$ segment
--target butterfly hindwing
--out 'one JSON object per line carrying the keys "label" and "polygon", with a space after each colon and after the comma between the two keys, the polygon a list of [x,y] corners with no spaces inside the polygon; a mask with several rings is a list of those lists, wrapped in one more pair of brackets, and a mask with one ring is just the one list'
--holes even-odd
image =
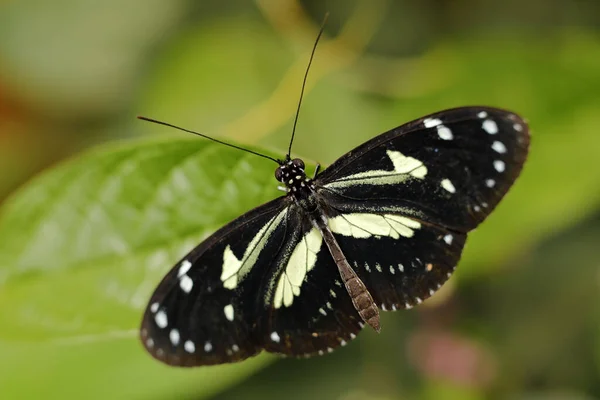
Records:
{"label": "butterfly hindwing", "polygon": [[329,217],[329,226],[346,258],[369,291],[378,307],[384,311],[411,308],[434,294],[450,276],[458,263],[467,234],[449,231],[441,227],[401,215],[389,213],[378,214],[370,213],[348,212]]}
{"label": "butterfly hindwing", "polygon": [[271,289],[260,291],[270,294],[265,303],[266,318],[262,329],[266,351],[295,356],[305,356],[327,352],[352,340],[362,327],[361,321],[342,282],[336,265],[324,242],[321,234],[304,215],[299,213],[290,213],[296,220],[289,225],[303,227],[300,236],[292,248],[282,251],[278,264],[281,269],[272,275],[276,278],[271,285]]}
{"label": "butterfly hindwing", "polygon": [[316,180],[325,197],[328,191],[344,198],[358,210],[364,207],[372,209],[408,212],[426,221],[458,231],[467,232],[483,221],[508,190],[520,172],[528,150],[529,139],[527,125],[520,117],[506,111],[485,107],[462,107],[433,114],[401,126],[376,137],[344,155],[323,172]]}

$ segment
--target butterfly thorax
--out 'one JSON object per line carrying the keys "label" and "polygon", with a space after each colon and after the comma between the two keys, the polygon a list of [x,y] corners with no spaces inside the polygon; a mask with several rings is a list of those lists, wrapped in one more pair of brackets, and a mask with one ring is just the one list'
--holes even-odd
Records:
{"label": "butterfly thorax", "polygon": [[277,180],[284,184],[287,190],[288,194],[292,196],[296,202],[300,204],[304,208],[308,210],[313,209],[316,205],[314,199],[314,192],[315,188],[314,181],[306,176],[304,162],[300,159],[289,160],[289,159],[280,164],[280,165],[275,172],[275,176]]}

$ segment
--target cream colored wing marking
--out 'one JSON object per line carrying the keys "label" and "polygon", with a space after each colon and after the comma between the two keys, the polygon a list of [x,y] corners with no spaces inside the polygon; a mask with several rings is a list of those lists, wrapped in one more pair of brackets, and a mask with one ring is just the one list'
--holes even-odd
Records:
{"label": "cream colored wing marking", "polygon": [[369,185],[382,185],[397,184],[403,182],[411,177],[421,179],[425,177],[427,173],[427,168],[422,162],[412,157],[406,156],[397,151],[387,150],[387,154],[393,164],[394,169],[390,171],[386,170],[376,170],[366,171],[344,177],[327,184],[323,186],[330,188],[342,188],[354,185],[364,184]]}
{"label": "cream colored wing marking", "polygon": [[300,241],[293,250],[285,268],[278,281],[273,300],[274,307],[277,309],[283,306],[287,307],[291,306],[294,300],[294,296],[299,296],[304,279],[309,271],[314,267],[323,241],[322,236],[318,229],[314,226]]}
{"label": "cream colored wing marking", "polygon": [[220,278],[225,288],[234,290],[244,277],[252,268],[255,264],[261,251],[263,250],[268,240],[287,213],[287,207],[265,224],[257,233],[248,245],[241,259],[238,259],[231,249],[229,245],[224,249],[222,271]]}
{"label": "cream colored wing marking", "polygon": [[328,223],[332,232],[346,236],[357,238],[357,239],[374,237],[390,237],[396,239],[401,237],[411,238],[414,234],[414,230],[421,228],[421,224],[418,222],[409,218],[392,214],[387,214],[381,215],[369,213],[353,213],[351,214],[342,214],[329,219]]}

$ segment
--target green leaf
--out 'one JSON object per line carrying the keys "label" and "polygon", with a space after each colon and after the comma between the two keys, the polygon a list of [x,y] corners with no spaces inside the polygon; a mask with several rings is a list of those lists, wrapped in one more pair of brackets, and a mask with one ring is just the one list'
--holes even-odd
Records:
{"label": "green leaf", "polygon": [[143,309],[152,290],[172,264],[212,232],[244,212],[279,195],[273,175],[274,163],[216,144],[195,139],[169,139],[134,143],[95,151],[68,162],[33,181],[6,203],[0,213],[0,272],[2,313],[0,313],[1,338],[44,339],[106,333],[137,328]]}
{"label": "green leaf", "polygon": [[276,358],[264,355],[239,363],[206,368],[184,369],[168,367],[150,358],[135,340],[127,339],[71,344],[8,343],[0,341],[0,351],[3,361],[0,365],[0,385],[3,399],[83,399],[95,400],[118,399],[176,399],[185,398],[206,399],[243,380]]}
{"label": "green leaf", "polygon": [[[18,368],[22,360],[36,360],[40,385],[26,389],[34,398],[49,390],[54,394],[78,392],[88,398],[85,388],[100,386],[104,380],[114,382],[120,375],[114,371],[129,371],[123,379],[131,379],[131,371],[136,371],[144,385],[126,385],[133,397],[159,393],[172,394],[174,387],[181,394],[200,390],[199,395],[207,396],[248,375],[274,358],[263,356],[242,364],[190,372],[167,368],[149,358],[137,340],[137,330],[143,310],[152,290],[175,261],[212,232],[244,212],[279,195],[273,175],[274,163],[208,141],[169,138],[110,146],[87,153],[40,176],[11,198],[0,210],[0,327],[0,339],[12,341],[0,344],[4,358],[10,360],[11,369]],[[24,383],[11,380],[0,384],[5,389],[17,393]],[[112,398],[111,391],[107,389],[96,398]],[[80,364],[89,364],[84,373],[77,372]],[[68,379],[75,379],[80,383],[73,386]],[[114,389],[123,396],[118,384]]]}

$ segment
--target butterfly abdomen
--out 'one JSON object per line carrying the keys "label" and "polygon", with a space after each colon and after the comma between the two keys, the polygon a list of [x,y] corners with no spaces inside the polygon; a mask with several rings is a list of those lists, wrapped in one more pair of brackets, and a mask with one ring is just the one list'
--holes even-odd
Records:
{"label": "butterfly abdomen", "polygon": [[380,327],[379,310],[367,288],[351,267],[345,257],[328,225],[323,220],[315,224],[319,229],[336,265],[337,265],[342,280],[355,308],[362,320],[379,333]]}
{"label": "butterfly abdomen", "polygon": [[354,273],[350,279],[344,282],[346,288],[352,300],[354,306],[362,319],[369,325],[378,332],[380,332],[380,325],[379,312],[370,293],[369,293],[364,284]]}

